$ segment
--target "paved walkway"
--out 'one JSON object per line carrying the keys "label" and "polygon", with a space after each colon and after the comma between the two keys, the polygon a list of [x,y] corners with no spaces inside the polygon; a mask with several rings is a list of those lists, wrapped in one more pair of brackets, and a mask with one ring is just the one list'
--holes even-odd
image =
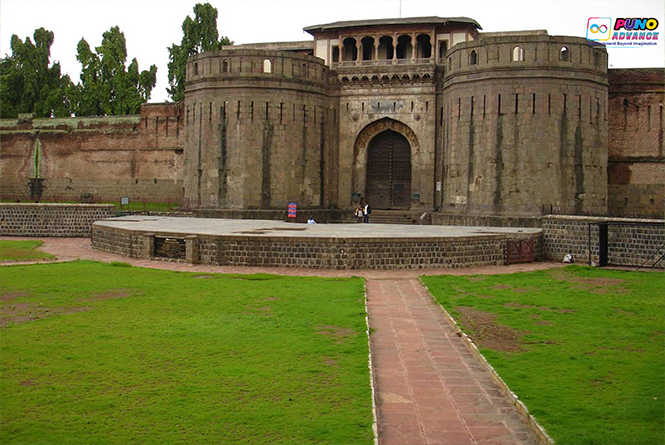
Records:
{"label": "paved walkway", "polygon": [[373,332],[371,336],[371,351],[377,403],[379,445],[414,445],[419,444],[438,445],[509,445],[537,443],[537,439],[506,397],[456,334],[417,277],[426,274],[482,274],[509,273],[557,267],[558,264],[539,263],[522,265],[449,270],[355,271],[238,267],[195,265],[134,259],[91,249],[89,239],[44,238],[43,250],[58,256],[58,261],[81,259],[104,261],[124,261],[136,266],[182,271],[232,273],[276,273],[284,275],[337,276],[363,276],[367,281],[369,323]]}

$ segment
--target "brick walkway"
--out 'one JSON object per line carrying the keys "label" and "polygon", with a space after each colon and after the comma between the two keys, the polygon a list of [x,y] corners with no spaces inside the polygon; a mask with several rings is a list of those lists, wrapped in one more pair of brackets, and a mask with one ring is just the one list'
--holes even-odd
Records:
{"label": "brick walkway", "polygon": [[426,274],[478,274],[509,273],[557,267],[558,264],[541,263],[521,265],[454,270],[356,271],[236,267],[226,267],[141,260],[93,250],[89,239],[55,238],[41,238],[45,241],[42,250],[58,256],[58,261],[81,259],[104,261],[124,261],[136,266],[182,271],[232,273],[275,273],[284,275],[337,276],[363,276],[367,281],[369,324],[372,329],[371,350],[377,405],[379,445],[409,445],[413,444],[444,445],[508,445],[537,443],[537,439],[506,397],[456,334],[417,277]]}

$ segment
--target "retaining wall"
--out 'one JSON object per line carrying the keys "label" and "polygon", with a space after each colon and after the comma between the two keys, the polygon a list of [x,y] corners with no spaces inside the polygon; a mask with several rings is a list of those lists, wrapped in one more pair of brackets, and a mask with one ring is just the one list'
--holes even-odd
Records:
{"label": "retaining wall", "polygon": [[67,237],[90,237],[92,223],[101,219],[115,217],[115,206],[108,204],[62,204],[2,203],[0,207],[0,231],[3,236],[26,236]]}
{"label": "retaining wall", "polygon": [[[496,235],[450,238],[362,238],[358,239],[273,237],[191,235],[182,233],[160,233],[156,236],[183,240],[188,245],[186,258],[176,259],[180,261],[226,266],[250,266],[296,268],[313,268],[347,270],[366,269],[410,269],[475,267],[505,264],[506,239],[533,238],[536,259],[540,257],[540,234],[519,236]],[[113,228],[102,225],[93,225],[92,244],[93,248],[138,258],[154,258],[153,240],[156,234]]]}

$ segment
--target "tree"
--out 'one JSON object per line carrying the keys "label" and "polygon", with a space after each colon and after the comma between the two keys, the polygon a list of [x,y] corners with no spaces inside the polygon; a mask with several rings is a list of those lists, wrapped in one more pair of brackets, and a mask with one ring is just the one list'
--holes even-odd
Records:
{"label": "tree", "polygon": [[195,18],[187,16],[182,25],[183,35],[180,45],[173,44],[169,49],[168,77],[170,87],[166,90],[174,101],[178,101],[184,98],[185,73],[188,57],[205,51],[221,49],[225,45],[230,45],[234,43],[225,36],[219,38],[217,27],[218,11],[208,3],[204,4],[197,4],[193,7]]}
{"label": "tree", "polygon": [[137,60],[133,59],[128,67],[125,66],[127,57],[126,42],[125,37],[118,27],[113,27],[103,34],[102,44],[93,51],[85,39],[80,40],[77,47],[77,59],[82,66],[75,110],[76,114],[85,116],[96,115],[114,115],[135,114],[139,112],[141,104],[147,101],[156,83],[157,66],[153,65],[147,70],[140,72]]}
{"label": "tree", "polygon": [[20,113],[35,113],[37,117],[68,116],[71,110],[71,98],[74,92],[74,87],[69,77],[61,74],[61,68],[59,63],[50,64],[50,49],[54,39],[54,33],[43,28],[39,28],[33,33],[34,43],[28,36],[23,42],[18,36],[13,35],[10,42],[12,54],[0,60],[0,117],[6,118],[15,117]]}

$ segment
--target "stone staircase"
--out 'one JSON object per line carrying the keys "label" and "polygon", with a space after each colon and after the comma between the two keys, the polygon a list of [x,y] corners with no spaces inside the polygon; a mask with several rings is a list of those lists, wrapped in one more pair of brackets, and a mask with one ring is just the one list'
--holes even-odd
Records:
{"label": "stone staircase", "polygon": [[424,212],[420,211],[415,212],[407,210],[373,210],[369,217],[370,223],[377,224],[395,224],[410,225],[423,224],[427,225],[431,223],[431,217],[428,212],[424,218],[420,219]]}

